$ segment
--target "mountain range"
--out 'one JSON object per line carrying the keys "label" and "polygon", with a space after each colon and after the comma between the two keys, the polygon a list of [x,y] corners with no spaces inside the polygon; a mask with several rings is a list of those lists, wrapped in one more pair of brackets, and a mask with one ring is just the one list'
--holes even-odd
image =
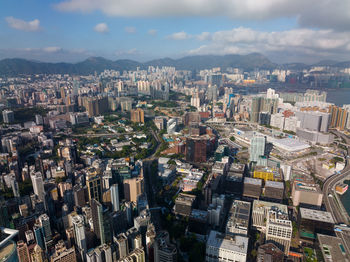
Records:
{"label": "mountain range", "polygon": [[[11,76],[37,74],[75,74],[84,75],[96,72],[101,72],[106,69],[110,69],[119,71],[128,70],[135,70],[138,66],[142,69],[146,69],[150,66],[160,67],[163,66],[172,66],[179,70],[199,70],[217,67],[225,68],[232,67],[241,68],[245,70],[282,68],[289,69],[305,69],[311,67],[302,63],[293,63],[280,65],[272,62],[264,55],[256,53],[246,55],[226,55],[222,56],[216,55],[204,55],[188,56],[178,59],[165,58],[148,61],[143,63],[131,60],[125,59],[113,61],[100,57],[91,57],[81,62],[75,63],[47,63],[17,58],[0,60],[0,76]],[[339,62],[331,60],[325,60],[311,66],[322,66],[350,67],[350,61],[346,62]]]}

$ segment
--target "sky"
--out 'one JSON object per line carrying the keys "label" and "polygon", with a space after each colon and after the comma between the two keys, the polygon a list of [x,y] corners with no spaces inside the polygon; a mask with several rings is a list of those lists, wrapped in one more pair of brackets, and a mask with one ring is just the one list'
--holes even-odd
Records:
{"label": "sky", "polygon": [[312,63],[328,59],[340,61],[350,60],[350,0],[196,0],[21,0],[0,0],[0,58],[21,58],[49,62],[78,62],[92,56],[101,56],[111,60],[124,59],[132,59],[141,62],[164,57],[178,58],[190,55],[205,55],[246,54],[257,52],[264,54],[274,62],[281,63],[301,62]]}

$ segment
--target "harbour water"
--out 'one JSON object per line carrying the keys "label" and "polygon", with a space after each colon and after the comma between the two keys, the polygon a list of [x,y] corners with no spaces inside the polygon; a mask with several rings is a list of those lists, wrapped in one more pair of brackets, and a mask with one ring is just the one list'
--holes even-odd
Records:
{"label": "harbour water", "polygon": [[[347,192],[340,196],[340,198],[342,202],[344,207],[350,216],[350,189],[348,189]],[[348,184],[349,185],[350,185],[350,181],[345,181],[344,183]]]}
{"label": "harbour water", "polygon": [[350,104],[350,89],[330,89],[325,91],[327,91],[327,102],[333,103],[339,106],[341,106],[345,104]]}

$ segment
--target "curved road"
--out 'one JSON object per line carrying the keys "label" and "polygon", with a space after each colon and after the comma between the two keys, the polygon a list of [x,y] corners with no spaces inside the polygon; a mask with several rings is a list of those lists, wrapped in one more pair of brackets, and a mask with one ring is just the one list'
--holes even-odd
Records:
{"label": "curved road", "polygon": [[[345,209],[342,204],[342,203],[337,201],[333,194],[335,189],[335,185],[340,181],[350,174],[350,164],[349,159],[346,158],[346,165],[340,174],[336,174],[328,178],[325,182],[323,186],[324,200],[326,210],[332,214],[334,219],[336,223],[340,223],[349,224],[348,216],[347,213],[343,214]],[[335,131],[336,135],[341,137],[345,140],[347,144],[350,144],[350,138],[339,132]],[[350,156],[350,148],[348,145],[347,150],[347,155]],[[331,198],[328,194],[332,194]]]}

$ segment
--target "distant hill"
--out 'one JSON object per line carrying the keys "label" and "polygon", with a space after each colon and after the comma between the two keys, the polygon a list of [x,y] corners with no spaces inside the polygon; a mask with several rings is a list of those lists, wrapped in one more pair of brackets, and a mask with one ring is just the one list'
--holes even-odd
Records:
{"label": "distant hill", "polygon": [[237,67],[245,69],[243,70],[264,69],[270,69],[274,68],[278,65],[273,63],[263,55],[256,53],[246,55],[227,55],[223,56],[207,55],[189,56],[178,59],[164,58],[150,61],[143,63],[131,60],[118,60],[114,61],[99,57],[91,57],[83,61],[74,64],[70,63],[46,63],[21,59],[8,59],[0,60],[0,75],[6,75],[35,74],[50,74],[54,73],[61,74],[67,73],[72,74],[90,74],[95,72],[101,72],[106,69],[111,69],[120,71],[127,70],[134,70],[138,67],[146,69],[150,66],[172,66],[182,70],[196,70],[207,69],[215,67],[227,68],[228,67]]}
{"label": "distant hill", "polygon": [[128,70],[134,70],[138,67],[146,69],[150,66],[170,66],[175,67],[180,70],[196,70],[209,69],[215,67],[220,67],[224,69],[230,67],[237,68],[241,68],[247,71],[258,69],[268,69],[281,68],[295,70],[307,69],[313,66],[331,66],[343,68],[350,67],[350,62],[339,62],[331,60],[325,60],[313,65],[308,65],[301,63],[292,63],[280,65],[272,62],[264,55],[256,53],[245,55],[226,55],[222,56],[216,55],[204,55],[188,56],[178,59],[165,58],[153,60],[143,63],[125,59],[113,61],[100,57],[91,57],[81,62],[75,63],[47,63],[22,59],[6,59],[0,60],[0,76],[14,76],[24,74],[80,74],[82,75],[95,73],[95,71],[99,73],[106,69],[111,69],[119,71]]}

